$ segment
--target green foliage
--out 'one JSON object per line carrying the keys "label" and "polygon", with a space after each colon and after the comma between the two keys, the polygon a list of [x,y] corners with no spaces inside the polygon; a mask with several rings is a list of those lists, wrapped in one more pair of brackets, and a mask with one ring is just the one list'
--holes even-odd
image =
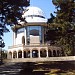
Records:
{"label": "green foliage", "polygon": [[7,57],[7,52],[4,50],[2,50],[2,59],[6,59]]}
{"label": "green foliage", "polygon": [[[49,29],[47,33],[49,34],[48,38],[49,37],[50,38],[50,35],[52,35],[52,34],[49,33],[52,32],[49,30],[54,29],[56,30],[54,32],[56,35],[53,34],[53,38],[54,37],[57,38],[51,41],[54,41],[54,45],[57,45],[61,47],[64,51],[65,55],[74,55],[75,42],[74,38],[75,40],[75,1],[73,0],[59,0],[57,3],[57,4],[52,3],[56,6],[57,11],[54,13],[56,13],[56,17],[52,19],[54,20],[52,22],[48,20]],[[57,0],[52,0],[55,1]],[[50,40],[51,40],[51,39],[48,39]]]}
{"label": "green foliage", "polygon": [[22,17],[23,6],[24,7],[26,7],[30,5],[28,0],[0,0],[0,23],[1,27],[5,26],[4,27],[6,30],[6,25],[10,25],[10,26],[14,24],[17,24],[18,22],[18,20],[23,20]]}
{"label": "green foliage", "polygon": [[18,24],[18,20],[23,20],[22,15],[23,7],[26,7],[30,5],[30,0],[0,0],[0,37],[2,37],[4,32],[8,32],[9,30],[7,27],[7,25],[11,25],[10,26]]}
{"label": "green foliage", "polygon": [[3,22],[5,24],[10,24],[8,25],[15,24],[18,22],[16,21],[20,19],[21,20],[22,19],[22,15],[23,7],[29,6],[29,2],[26,2],[29,0],[0,0],[0,13],[1,17],[0,15],[1,22]]}

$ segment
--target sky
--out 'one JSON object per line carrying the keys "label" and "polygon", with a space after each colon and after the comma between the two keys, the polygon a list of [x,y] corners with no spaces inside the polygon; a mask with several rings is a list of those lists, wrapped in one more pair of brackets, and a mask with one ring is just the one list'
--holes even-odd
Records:
{"label": "sky", "polygon": [[[47,19],[50,18],[50,13],[53,13],[54,15],[55,7],[52,3],[52,0],[30,0],[30,6],[35,6],[40,8],[41,10],[42,8],[43,13],[44,11],[45,16]],[[9,25],[8,27],[10,30],[10,32],[6,33],[4,33],[3,40],[4,38],[5,45],[4,49],[7,50],[8,50],[8,46],[12,46],[13,42],[13,35],[12,37],[13,34],[11,29]]]}

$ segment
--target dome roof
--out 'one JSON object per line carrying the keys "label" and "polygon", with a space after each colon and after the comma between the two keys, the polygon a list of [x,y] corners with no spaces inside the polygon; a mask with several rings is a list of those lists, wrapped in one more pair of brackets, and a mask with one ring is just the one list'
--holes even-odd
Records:
{"label": "dome roof", "polygon": [[23,13],[22,17],[25,18],[26,21],[29,22],[47,22],[47,19],[45,19],[44,13],[40,8],[36,7],[27,7]]}

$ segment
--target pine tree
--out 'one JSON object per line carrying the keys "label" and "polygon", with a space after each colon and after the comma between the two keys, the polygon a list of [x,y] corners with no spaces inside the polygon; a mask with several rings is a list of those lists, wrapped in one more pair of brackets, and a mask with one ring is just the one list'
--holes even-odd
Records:
{"label": "pine tree", "polygon": [[55,30],[55,34],[56,32],[57,34],[53,36],[58,38],[54,41],[56,41],[55,44],[61,47],[62,47],[62,48],[64,51],[65,55],[74,55],[74,51],[75,39],[74,41],[75,37],[75,1],[73,0],[54,0],[52,1],[53,3],[56,7],[57,11],[54,13],[56,13],[56,17],[54,18],[52,24],[49,20],[50,24],[49,25],[50,29],[52,26],[57,30]]}
{"label": "pine tree", "polygon": [[2,38],[4,32],[8,32],[9,30],[7,27],[7,25],[11,25],[9,26],[16,25],[18,22],[18,20],[23,20],[22,17],[23,6],[24,7],[26,7],[30,5],[30,0],[0,0],[0,37]]}

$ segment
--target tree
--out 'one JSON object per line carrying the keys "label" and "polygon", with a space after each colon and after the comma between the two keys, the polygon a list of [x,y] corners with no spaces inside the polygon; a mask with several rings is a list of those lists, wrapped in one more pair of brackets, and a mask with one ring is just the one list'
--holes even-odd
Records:
{"label": "tree", "polygon": [[54,41],[56,41],[55,44],[59,46],[61,46],[64,51],[65,55],[69,55],[73,54],[74,56],[74,51],[75,39],[74,41],[75,35],[75,1],[73,0],[52,0],[52,1],[55,6],[57,10],[55,13],[56,13],[56,17],[54,18],[52,23],[49,21],[48,21],[50,29],[51,27],[55,28],[55,32],[58,34],[53,36],[58,38]]}
{"label": "tree", "polygon": [[30,4],[30,0],[0,0],[0,37],[2,37],[4,32],[8,32],[10,30],[7,28],[7,24],[8,25],[12,26],[18,24],[18,20],[23,20],[22,15],[23,8],[29,6]]}

